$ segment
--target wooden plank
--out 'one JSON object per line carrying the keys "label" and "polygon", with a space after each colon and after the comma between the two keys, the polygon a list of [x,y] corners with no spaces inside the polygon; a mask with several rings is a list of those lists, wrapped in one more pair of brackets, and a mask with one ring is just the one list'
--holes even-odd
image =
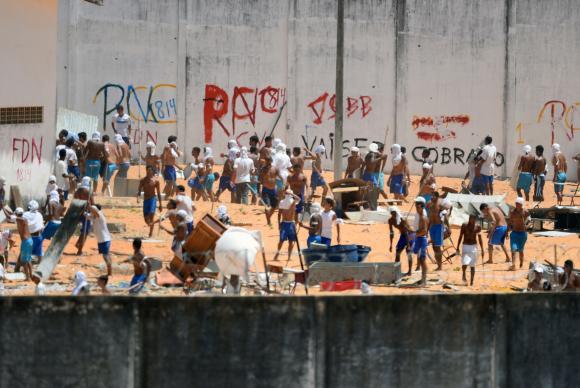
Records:
{"label": "wooden plank", "polygon": [[354,192],[358,192],[360,188],[358,187],[338,187],[331,190],[335,193],[339,193]]}
{"label": "wooden plank", "polygon": [[19,186],[15,185],[11,185],[10,188],[10,203],[12,210],[14,210],[19,207],[24,209],[24,205],[22,199],[20,191]]}
{"label": "wooden plank", "polygon": [[36,270],[41,273],[43,281],[47,281],[50,277],[54,269],[59,262],[65,247],[74,234],[78,226],[81,217],[87,205],[87,201],[83,200],[73,199],[63,219],[59,228],[52,239],[50,244],[40,264]]}

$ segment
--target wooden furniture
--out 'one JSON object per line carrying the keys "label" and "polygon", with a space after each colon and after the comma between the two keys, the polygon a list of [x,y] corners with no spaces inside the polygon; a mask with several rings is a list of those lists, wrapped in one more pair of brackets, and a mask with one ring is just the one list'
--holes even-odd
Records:
{"label": "wooden furniture", "polygon": [[569,194],[563,194],[562,196],[565,198],[570,198],[570,202],[569,206],[575,206],[575,200],[576,198],[580,199],[580,181],[579,183],[573,184],[567,184],[568,187],[571,187],[570,190]]}

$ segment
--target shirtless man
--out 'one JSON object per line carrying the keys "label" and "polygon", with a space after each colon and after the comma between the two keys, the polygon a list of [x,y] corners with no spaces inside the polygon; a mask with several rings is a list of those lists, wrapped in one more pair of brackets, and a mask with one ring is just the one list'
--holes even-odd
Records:
{"label": "shirtless man", "polygon": [[[89,219],[86,216],[85,218],[84,211],[80,218],[81,228],[79,238],[75,245],[77,248],[77,255],[83,255],[83,248],[86,241],[86,238],[91,228],[91,224]],[[90,192],[90,177],[84,177],[81,182],[81,185],[77,189],[74,194],[73,198],[88,201],[88,206],[92,206],[94,202],[93,197]]]}
{"label": "shirtless man", "polygon": [[222,174],[219,180],[218,190],[215,195],[216,202],[219,202],[219,197],[225,190],[229,190],[231,194],[231,202],[234,203],[236,194],[234,189],[235,185],[232,178],[235,174],[234,166],[234,162],[236,158],[235,153],[230,151],[230,153],[224,163],[223,168]]}
{"label": "shirtless man", "polygon": [[512,262],[509,270],[516,270],[515,260],[516,252],[519,252],[520,266],[522,269],[524,260],[524,249],[527,239],[526,223],[529,217],[529,212],[523,208],[524,202],[522,198],[518,197],[515,202],[515,208],[509,213],[508,222],[509,230],[511,230],[510,236],[511,258]]}
{"label": "shirtless man", "polygon": [[299,221],[299,225],[309,231],[309,235],[307,241],[307,247],[310,248],[312,243],[322,244],[321,231],[322,233],[322,220],[320,214],[322,209],[319,203],[312,203],[310,207],[310,211],[311,217],[310,216],[309,226]]}
{"label": "shirtless man", "polygon": [[[471,287],[474,283],[475,269],[478,259],[477,242],[478,240],[481,250],[481,254],[484,255],[484,247],[481,235],[481,226],[476,223],[477,216],[474,214],[470,214],[468,223],[464,223],[461,227],[458,243],[458,246],[462,247],[461,251],[462,255],[462,279],[465,285],[467,285],[466,270],[469,265],[471,271],[470,282]],[[461,244],[463,241],[463,247]]]}
{"label": "shirtless man", "polygon": [[293,147],[292,152],[292,157],[290,158],[292,167],[299,164],[302,171],[304,169],[305,159],[301,154],[301,148],[299,147]]}
{"label": "shirtless man", "polygon": [[142,239],[137,238],[132,241],[133,254],[127,261],[133,264],[134,274],[131,280],[130,285],[130,294],[136,294],[140,292],[147,281],[151,271],[151,262],[145,256],[142,250]]}
{"label": "shirtless man", "polygon": [[553,178],[554,186],[554,190],[557,196],[557,201],[558,205],[561,205],[563,198],[563,192],[564,184],[567,178],[567,163],[566,158],[560,149],[560,145],[555,142],[552,146],[553,156],[552,160],[552,164],[554,168],[554,174]]}
{"label": "shirtless man", "polygon": [[563,291],[575,291],[578,287],[578,280],[574,270],[572,260],[566,260],[564,264],[564,273],[561,277],[560,282]]}
{"label": "shirtless man", "polygon": [[113,174],[118,168],[116,162],[119,158],[118,154],[117,147],[109,142],[109,135],[103,135],[104,156],[105,172],[103,179],[103,183],[101,191],[102,195],[109,190],[109,184]]}
{"label": "shirtless man", "polygon": [[197,165],[198,165],[202,162],[201,157],[201,150],[199,147],[195,146],[192,149],[191,155],[193,159],[193,163]]}
{"label": "shirtless man", "polygon": [[105,151],[104,144],[100,142],[100,136],[99,132],[94,132],[91,137],[91,140],[88,141],[84,150],[86,162],[86,171],[85,176],[89,176],[92,180],[93,184],[93,192],[97,192],[97,186],[99,177],[99,173],[101,168],[101,162],[105,157]]}
{"label": "shirtless man", "polygon": [[174,236],[171,247],[172,251],[176,257],[183,260],[183,255],[182,246],[188,234],[188,228],[186,223],[187,213],[183,210],[178,210],[176,216],[177,224],[173,230],[167,229],[161,223],[159,227],[169,234]]}
{"label": "shirtless man", "polygon": [[532,174],[534,169],[535,157],[531,153],[531,146],[525,145],[523,148],[523,154],[520,158],[518,169],[520,171],[518,179],[516,188],[518,197],[523,197],[522,190],[524,191],[526,201],[529,201],[529,193],[532,182]]}
{"label": "shirtless man", "polygon": [[303,174],[301,164],[294,164],[292,170],[292,174],[288,177],[287,182],[289,186],[292,191],[299,199],[299,201],[296,205],[296,209],[295,214],[296,218],[295,221],[298,222],[298,215],[303,213],[304,208],[305,198],[307,183],[307,177]]}
{"label": "shirtless man", "polygon": [[268,156],[262,160],[263,164],[262,170],[260,174],[259,180],[262,186],[262,194],[261,192],[262,199],[266,205],[265,214],[268,226],[271,226],[271,217],[278,206],[278,199],[277,194],[276,181],[279,176],[277,169],[272,164],[272,157]]}
{"label": "shirtless man", "polygon": [[260,149],[259,154],[260,160],[264,161],[266,157],[271,157],[272,155],[272,140],[273,140],[271,136],[266,136],[264,140],[264,146]]}
{"label": "shirtless man", "polygon": [[490,222],[488,232],[488,247],[489,259],[485,264],[493,264],[493,245],[500,245],[506,257],[506,264],[511,261],[505,246],[505,241],[507,234],[507,224],[504,215],[500,209],[496,207],[491,207],[485,203],[480,204],[480,210]]}
{"label": "shirtless man", "polygon": [[534,191],[533,200],[536,201],[542,202],[544,199],[543,191],[545,182],[546,168],[547,162],[544,156],[543,157],[544,148],[541,144],[535,147],[536,157],[534,163],[533,171],[534,185]]}
{"label": "shirtless man", "polygon": [[47,222],[42,232],[42,238],[50,240],[54,235],[60,226],[61,224],[61,217],[63,217],[65,209],[61,201],[62,200],[57,190],[53,190],[49,195],[47,206],[47,211],[46,216]]}
{"label": "shirtless man", "polygon": [[404,186],[405,174],[407,174],[406,180],[410,182],[410,177],[407,166],[407,160],[401,152],[401,147],[397,144],[393,144],[391,148],[392,158],[392,163],[393,165],[392,169],[391,174],[388,179],[387,184],[390,188],[390,192],[395,195],[395,199],[404,200]]}
{"label": "shirtless man", "polygon": [[431,199],[432,195],[436,188],[436,182],[435,177],[432,172],[432,166],[427,163],[424,163],[422,169],[422,175],[419,184],[419,196],[423,197],[428,203]]}
{"label": "shirtless man", "polygon": [[276,253],[274,257],[274,261],[277,261],[284,242],[288,241],[288,261],[290,261],[292,252],[297,235],[295,220],[297,217],[296,206],[300,199],[298,196],[293,193],[291,189],[287,189],[284,200],[280,201],[278,214],[279,236],[279,241]]}
{"label": "shirtless man", "polygon": [[579,153],[571,159],[575,160],[577,163],[577,181],[580,182],[580,153]]}
{"label": "shirtless man", "polygon": [[434,162],[430,157],[430,149],[428,148],[424,148],[421,155],[421,162],[423,166],[426,163],[430,165],[431,167],[431,173],[434,173]]}
{"label": "shirtless man", "polygon": [[361,174],[361,170],[364,164],[364,159],[361,157],[359,147],[351,147],[350,151],[351,153],[347,159],[347,166],[345,172],[344,178],[347,179],[355,178],[359,178]]}
{"label": "shirtless man", "polygon": [[415,237],[415,233],[411,231],[406,220],[402,218],[401,214],[398,208],[393,206],[388,209],[391,215],[388,221],[389,229],[389,252],[392,252],[393,241],[395,233],[394,232],[394,227],[400,232],[400,236],[396,246],[396,253],[395,262],[400,262],[401,253],[405,250],[407,254],[408,264],[408,272],[403,276],[410,276],[412,272],[412,258],[411,251]]}
{"label": "shirtless man", "polygon": [[158,174],[161,170],[161,157],[155,154],[155,143],[150,141],[146,143],[146,152],[145,156],[140,155],[141,159],[145,162],[146,167],[151,166],[154,170],[155,174]]}
{"label": "shirtless man", "polygon": [[129,146],[120,134],[115,135],[115,140],[117,151],[117,161],[118,171],[116,177],[122,178],[126,179],[130,166],[131,152]]}
{"label": "shirtless man", "polygon": [[86,132],[81,132],[77,135],[79,136],[79,141],[75,142],[73,149],[76,153],[79,167],[81,176],[86,176],[86,168],[85,149],[87,142],[87,136]]}
{"label": "shirtless man", "polygon": [[431,199],[427,205],[428,209],[429,225],[429,233],[437,264],[435,271],[440,271],[442,268],[442,250],[444,238],[445,227],[441,213],[443,209],[441,205],[442,201],[439,197],[439,193],[435,191],[432,195]]}
{"label": "shirtless man", "polygon": [[415,200],[415,207],[417,212],[416,217],[417,217],[416,228],[416,236],[413,249],[413,253],[416,254],[421,267],[422,274],[421,285],[426,287],[427,269],[427,265],[426,261],[427,253],[427,237],[429,221],[425,214],[425,199],[421,197],[417,197]]}
{"label": "shirtless man", "polygon": [[30,280],[32,277],[32,268],[31,264],[32,258],[32,251],[33,241],[30,234],[28,226],[28,222],[26,218],[24,218],[24,212],[22,208],[17,208],[14,213],[14,219],[16,223],[19,235],[21,240],[20,247],[20,255],[19,262],[24,270],[25,275],[27,280]]}
{"label": "shirtless man", "polygon": [[371,143],[369,146],[369,153],[365,156],[363,180],[371,183],[374,188],[381,190],[380,184],[379,180],[382,161],[387,159],[388,155],[383,155],[379,153],[379,146],[375,143]]}
{"label": "shirtless man", "polygon": [[182,155],[179,150],[176,142],[178,137],[175,136],[168,136],[168,144],[164,148],[161,158],[162,165],[163,171],[163,177],[166,183],[163,191],[166,195],[166,197],[170,197],[174,194],[177,176],[176,177],[177,162],[177,158]]}
{"label": "shirtless man", "polygon": [[137,202],[139,199],[141,191],[144,193],[143,212],[144,219],[150,230],[149,234],[149,238],[151,238],[153,234],[154,224],[154,217],[157,205],[157,200],[159,203],[159,211],[162,212],[162,207],[160,185],[159,181],[152,166],[146,166],[146,175],[140,182],[137,194]]}
{"label": "shirtless man", "polygon": [[315,194],[317,187],[323,187],[322,198],[326,198],[326,195],[328,191],[328,187],[326,182],[322,174],[322,155],[327,151],[323,145],[319,145],[315,147],[314,152],[312,152],[306,148],[303,148],[308,155],[304,159],[312,160],[312,164],[311,187],[311,193],[310,197],[313,198]]}

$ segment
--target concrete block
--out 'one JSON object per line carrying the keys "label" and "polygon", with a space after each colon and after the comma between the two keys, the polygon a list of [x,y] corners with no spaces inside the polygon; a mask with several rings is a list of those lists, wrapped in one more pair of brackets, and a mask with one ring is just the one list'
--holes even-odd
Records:
{"label": "concrete block", "polygon": [[401,274],[400,263],[344,263],[322,262],[316,262],[308,269],[308,286],[316,285],[323,281],[363,280],[370,284],[389,284],[401,280]]}
{"label": "concrete block", "polygon": [[108,227],[110,233],[115,233],[113,234],[120,233],[124,233],[126,230],[126,224],[124,223],[117,223],[113,222],[111,223],[107,223],[107,227]]}

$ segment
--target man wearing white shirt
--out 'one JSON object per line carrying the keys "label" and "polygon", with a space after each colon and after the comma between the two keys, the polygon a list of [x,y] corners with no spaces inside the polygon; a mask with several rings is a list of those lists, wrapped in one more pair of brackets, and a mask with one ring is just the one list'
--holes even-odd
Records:
{"label": "man wearing white shirt", "polygon": [[251,181],[251,176],[254,171],[254,164],[252,159],[248,157],[248,152],[246,147],[241,147],[241,154],[239,158],[235,159],[234,164],[234,168],[236,175],[235,179],[237,196],[240,203],[244,204],[248,204],[248,191],[249,185]]}
{"label": "man wearing white shirt", "polygon": [[185,194],[185,187],[180,184],[177,188],[177,194],[175,200],[177,204],[176,209],[178,211],[183,210],[188,214],[185,218],[185,222],[187,226],[188,236],[193,230],[193,226],[194,216],[193,218],[195,207],[191,198]]}
{"label": "man wearing white shirt", "polygon": [[124,112],[124,107],[120,105],[117,108],[117,113],[113,115],[112,122],[111,124],[115,134],[120,134],[127,145],[131,148],[130,140],[131,130],[131,119],[129,115]]}
{"label": "man wearing white shirt", "polygon": [[497,151],[495,146],[492,144],[492,140],[491,136],[487,136],[484,141],[485,143],[481,153],[481,159],[479,163],[480,167],[480,172],[483,182],[485,186],[485,195],[493,195],[493,188],[494,164]]}

